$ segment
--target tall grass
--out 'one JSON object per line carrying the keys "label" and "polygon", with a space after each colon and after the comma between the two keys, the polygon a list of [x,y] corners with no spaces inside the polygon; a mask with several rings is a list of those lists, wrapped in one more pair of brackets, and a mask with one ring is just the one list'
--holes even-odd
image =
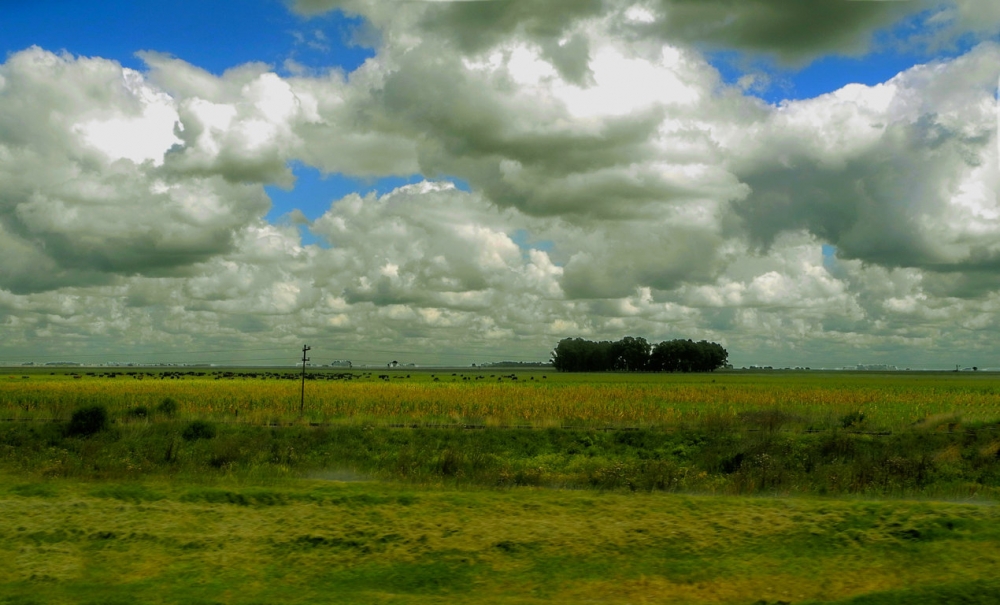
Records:
{"label": "tall grass", "polygon": [[1000,420],[1000,377],[992,375],[849,374],[845,373],[776,375],[716,374],[694,376],[602,374],[582,376],[520,371],[516,381],[483,372],[441,373],[391,372],[389,380],[368,377],[352,380],[310,380],[306,386],[305,417],[299,418],[299,384],[295,381],[252,378],[216,379],[211,376],[164,380],[152,379],[51,376],[34,376],[30,379],[0,379],[0,418],[22,420],[66,420],[74,409],[89,405],[104,405],[115,415],[142,408],[154,422],[170,415],[156,410],[166,398],[176,402],[179,415],[219,421],[254,424],[302,422],[360,424],[456,424],[609,427],[673,427],[724,420],[750,423],[763,412],[780,412],[784,429],[819,429],[836,427],[850,414],[862,419],[867,430],[897,430],[936,418],[953,417],[972,423]]}

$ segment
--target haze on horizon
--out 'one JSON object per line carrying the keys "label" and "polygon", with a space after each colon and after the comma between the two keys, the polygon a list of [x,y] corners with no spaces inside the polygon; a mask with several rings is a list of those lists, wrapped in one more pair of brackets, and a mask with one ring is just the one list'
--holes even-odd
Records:
{"label": "haze on horizon", "polygon": [[997,93],[1000,76],[1000,4],[976,0],[849,1],[843,0],[517,0],[449,1],[326,0],[150,3],[118,0],[105,3],[3,3],[0,7],[5,56],[0,67],[0,364],[55,360],[292,363],[305,343],[332,359],[453,365],[504,360],[543,361],[562,337],[708,340],[724,344],[734,365],[837,367],[861,363],[920,368],[1000,367],[1000,164]]}

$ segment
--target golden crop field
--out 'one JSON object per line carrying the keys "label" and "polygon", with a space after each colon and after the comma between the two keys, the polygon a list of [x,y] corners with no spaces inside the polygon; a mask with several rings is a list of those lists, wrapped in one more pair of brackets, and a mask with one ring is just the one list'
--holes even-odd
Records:
{"label": "golden crop field", "polygon": [[779,412],[786,428],[822,428],[849,414],[862,413],[871,430],[892,430],[922,422],[942,420],[982,423],[1000,420],[1000,375],[963,373],[742,373],[736,372],[690,375],[658,374],[560,374],[549,371],[415,371],[353,372],[354,379],[309,379],[305,386],[305,416],[299,417],[300,382],[292,379],[212,375],[160,378],[158,372],[138,377],[121,374],[114,378],[66,373],[7,374],[0,379],[0,416],[7,419],[65,420],[80,405],[104,404],[115,415],[141,406],[153,411],[166,398],[174,399],[183,416],[250,424],[307,422],[320,423],[527,425],[539,427],[553,426],[670,427],[686,423],[752,419],[759,414]]}

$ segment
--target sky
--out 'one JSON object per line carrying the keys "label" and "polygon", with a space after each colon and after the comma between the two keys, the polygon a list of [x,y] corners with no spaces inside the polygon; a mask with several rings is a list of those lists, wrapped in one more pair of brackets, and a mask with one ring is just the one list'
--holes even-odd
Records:
{"label": "sky", "polygon": [[546,360],[559,339],[688,338],[722,343],[734,365],[836,367],[875,363],[917,368],[1000,367],[1000,111],[1000,4],[983,0],[294,0],[125,1],[9,0],[0,8],[0,365],[51,361],[294,364],[308,343],[312,362],[456,364]]}

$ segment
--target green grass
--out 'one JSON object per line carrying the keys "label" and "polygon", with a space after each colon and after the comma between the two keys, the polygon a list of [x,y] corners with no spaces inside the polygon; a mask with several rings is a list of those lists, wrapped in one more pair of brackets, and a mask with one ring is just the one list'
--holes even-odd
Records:
{"label": "green grass", "polygon": [[[994,375],[855,374],[567,375],[517,370],[520,380],[497,383],[410,371],[384,381],[376,377],[306,384],[311,406],[305,418],[297,418],[297,383],[246,378],[101,378],[42,373],[0,377],[0,411],[14,421],[0,422],[0,603],[659,603],[896,605],[1000,603],[1000,508],[1000,379]],[[97,405],[108,409],[107,425],[93,433],[69,429],[74,410]]]}
{"label": "green grass", "polygon": [[281,481],[265,488],[224,481],[207,486],[166,482],[109,485],[52,480],[0,491],[0,570],[0,602],[76,603],[139,602],[162,603],[372,603],[492,603],[591,602],[728,603],[946,603],[947,594],[961,603],[985,603],[1000,594],[994,571],[1000,562],[1000,513],[996,507],[933,502],[744,498],[527,489],[495,490],[433,488],[394,484]]}

